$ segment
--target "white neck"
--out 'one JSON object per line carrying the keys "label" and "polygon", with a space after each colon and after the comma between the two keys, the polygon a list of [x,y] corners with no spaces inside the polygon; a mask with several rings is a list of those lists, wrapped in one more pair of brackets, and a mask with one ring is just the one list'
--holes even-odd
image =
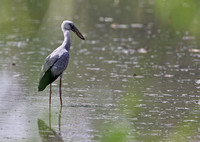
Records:
{"label": "white neck", "polygon": [[63,32],[64,36],[64,40],[61,46],[67,50],[68,52],[70,49],[70,39],[71,41],[70,35],[70,31],[68,30]]}

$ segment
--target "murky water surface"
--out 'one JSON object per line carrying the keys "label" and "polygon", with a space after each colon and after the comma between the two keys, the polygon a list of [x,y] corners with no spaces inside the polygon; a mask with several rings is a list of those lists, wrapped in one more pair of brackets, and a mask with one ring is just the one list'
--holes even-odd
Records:
{"label": "murky water surface", "polygon": [[[199,74],[200,62],[199,37],[186,29],[173,31],[156,17],[156,4],[153,0],[145,1],[122,1],[118,0],[97,2],[89,0],[61,1],[29,1],[20,0],[11,2],[4,0],[0,2],[0,26],[0,76],[1,80],[0,91],[0,141],[75,141],[161,141],[179,141],[183,140],[194,141],[200,140],[200,111],[199,107],[200,78]],[[60,27],[61,22],[66,19],[72,20],[87,39],[83,42],[72,32],[72,46],[70,52],[70,62],[63,76],[63,106],[61,110],[59,99],[58,81],[53,82],[52,99],[52,107],[48,106],[49,86],[42,92],[37,92],[40,70],[46,56],[62,43],[63,37]]]}

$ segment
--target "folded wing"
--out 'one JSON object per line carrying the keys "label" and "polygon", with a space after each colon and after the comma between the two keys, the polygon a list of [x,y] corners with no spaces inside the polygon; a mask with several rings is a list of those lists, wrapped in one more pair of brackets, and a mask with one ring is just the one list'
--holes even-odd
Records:
{"label": "folded wing", "polygon": [[50,84],[58,78],[58,76],[60,76],[66,68],[68,64],[69,58],[69,54],[67,50],[63,51],[61,51],[57,54],[51,54],[47,57],[43,66],[42,69],[40,76],[40,80],[38,88],[39,91],[43,91],[46,87],[49,83]]}

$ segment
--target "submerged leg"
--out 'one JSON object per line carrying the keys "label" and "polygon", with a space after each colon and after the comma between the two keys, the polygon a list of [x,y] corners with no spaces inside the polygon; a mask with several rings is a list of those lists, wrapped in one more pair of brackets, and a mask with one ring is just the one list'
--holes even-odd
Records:
{"label": "submerged leg", "polygon": [[49,97],[49,107],[51,104],[51,84],[50,84]]}
{"label": "submerged leg", "polygon": [[51,105],[49,105],[49,126],[51,130]]}
{"label": "submerged leg", "polygon": [[62,81],[61,83],[62,78],[62,74],[60,75],[60,79],[59,90],[60,100],[61,108],[62,106],[62,97],[61,94],[62,96],[61,85]]}
{"label": "submerged leg", "polygon": [[60,107],[59,116],[59,133],[58,133],[61,137],[61,118],[62,106]]}

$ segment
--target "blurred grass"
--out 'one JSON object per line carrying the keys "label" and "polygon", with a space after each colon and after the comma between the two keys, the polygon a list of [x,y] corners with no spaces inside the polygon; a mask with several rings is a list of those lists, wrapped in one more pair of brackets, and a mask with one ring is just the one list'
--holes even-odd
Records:
{"label": "blurred grass", "polygon": [[128,123],[124,122],[120,122],[118,123],[111,123],[103,127],[102,132],[101,142],[125,142],[129,141],[129,137],[127,136],[130,136],[131,132],[131,128],[129,127]]}
{"label": "blurred grass", "polygon": [[161,23],[161,26],[164,27],[168,27],[176,32],[177,31],[186,31],[191,32],[194,34],[200,34],[200,26],[199,28],[200,22],[200,8],[199,10],[200,1],[198,0],[155,0],[155,13],[157,20],[158,18]]}

